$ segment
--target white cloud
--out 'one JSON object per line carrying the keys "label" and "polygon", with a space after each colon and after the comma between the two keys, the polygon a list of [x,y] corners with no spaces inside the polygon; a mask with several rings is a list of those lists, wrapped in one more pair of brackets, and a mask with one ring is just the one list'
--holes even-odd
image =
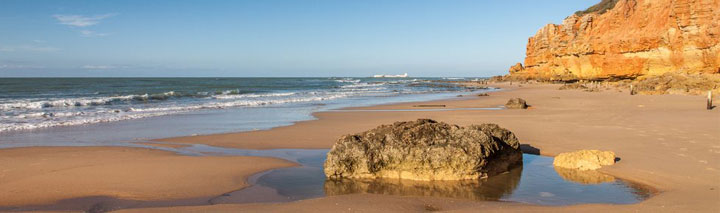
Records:
{"label": "white cloud", "polygon": [[116,15],[118,14],[112,13],[108,13],[110,14],[97,15],[93,16],[71,15],[54,15],[53,17],[58,20],[60,24],[72,26],[77,27],[85,27],[92,26],[98,24],[102,20]]}
{"label": "white cloud", "polygon": [[109,35],[110,34],[104,33],[99,33],[94,31],[88,30],[81,30],[80,32],[81,36],[86,37],[101,37]]}
{"label": "white cloud", "polygon": [[81,67],[84,69],[97,70],[102,70],[113,69],[117,68],[116,66],[104,65],[86,65]]}

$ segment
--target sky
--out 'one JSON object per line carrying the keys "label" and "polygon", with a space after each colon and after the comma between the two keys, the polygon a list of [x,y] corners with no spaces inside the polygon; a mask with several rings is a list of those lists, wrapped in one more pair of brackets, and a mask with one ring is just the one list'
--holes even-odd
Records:
{"label": "sky", "polygon": [[481,77],[505,74],[511,65],[523,61],[527,40],[546,24],[559,22],[576,11],[585,9],[599,0],[375,0],[269,0],[235,1],[132,0],[114,1],[0,0],[0,77],[333,77],[361,77],[376,74],[397,74],[406,73],[418,77]]}

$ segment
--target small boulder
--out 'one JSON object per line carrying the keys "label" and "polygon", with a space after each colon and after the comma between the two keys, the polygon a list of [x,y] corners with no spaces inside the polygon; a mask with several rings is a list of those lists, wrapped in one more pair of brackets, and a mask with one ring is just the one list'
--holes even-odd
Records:
{"label": "small boulder", "polygon": [[525,100],[520,98],[512,98],[514,99],[510,99],[505,105],[506,108],[509,109],[527,109],[528,106]]}
{"label": "small boulder", "polygon": [[437,180],[459,180],[483,178],[503,173],[522,164],[522,154],[519,148],[519,142],[513,133],[494,124],[471,125],[466,127],[462,127],[426,119],[421,119],[416,121],[404,122],[397,122],[391,125],[382,125],[374,129],[362,133],[342,136],[335,144],[327,155],[327,159],[324,165],[324,173],[329,179],[350,178],[395,178],[424,181]]}
{"label": "small boulder", "polygon": [[556,167],[571,169],[586,170],[595,170],[600,168],[606,165],[613,165],[615,162],[615,153],[611,151],[589,150],[581,150],[573,152],[563,153],[558,155],[554,158],[553,165]]}

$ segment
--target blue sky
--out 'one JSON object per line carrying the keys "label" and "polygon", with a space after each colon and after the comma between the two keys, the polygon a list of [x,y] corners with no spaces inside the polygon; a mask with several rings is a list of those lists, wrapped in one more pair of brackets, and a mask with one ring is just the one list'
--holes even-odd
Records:
{"label": "blue sky", "polygon": [[524,59],[526,40],[545,24],[558,23],[573,12],[587,8],[600,0],[518,0],[514,1],[420,0],[395,1],[379,0],[346,1],[340,0],[266,0],[244,1],[181,1],[177,0],[137,1],[70,1],[0,0],[0,77],[38,76],[42,77],[65,76],[111,76],[115,77],[194,76],[280,77],[285,76],[367,76],[380,73],[409,73],[413,76],[488,76],[505,74],[509,66]]}

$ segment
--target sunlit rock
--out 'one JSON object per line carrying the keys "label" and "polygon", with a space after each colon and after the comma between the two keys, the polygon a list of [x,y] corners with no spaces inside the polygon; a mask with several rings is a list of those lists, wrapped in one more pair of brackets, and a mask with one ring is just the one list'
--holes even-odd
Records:
{"label": "sunlit rock", "polygon": [[573,152],[563,153],[558,155],[554,158],[553,165],[556,167],[571,169],[586,170],[595,170],[600,168],[606,165],[613,165],[615,161],[615,153],[610,151],[590,150],[581,150]]}
{"label": "sunlit rock", "polygon": [[433,180],[459,180],[484,178],[502,173],[522,164],[522,154],[519,148],[519,142],[513,133],[494,124],[473,125],[465,127],[443,123],[425,119],[408,122],[397,122],[391,125],[383,125],[365,132],[341,137],[329,152],[324,167],[325,174],[329,179],[348,178],[393,178],[428,181]]}

